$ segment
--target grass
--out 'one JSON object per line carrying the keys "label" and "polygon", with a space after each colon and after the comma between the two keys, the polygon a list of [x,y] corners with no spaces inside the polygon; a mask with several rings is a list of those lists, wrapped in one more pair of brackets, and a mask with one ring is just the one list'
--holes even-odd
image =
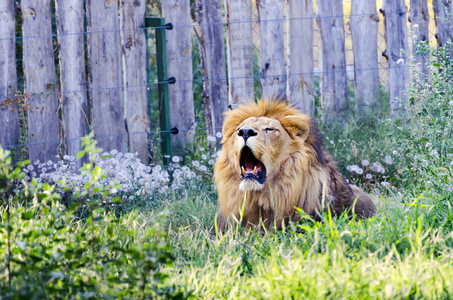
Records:
{"label": "grass", "polygon": [[451,248],[453,242],[451,232],[432,226],[430,218],[433,207],[404,206],[399,198],[388,198],[384,204],[382,198],[376,200],[380,209],[375,217],[368,220],[350,221],[345,217],[335,218],[330,222],[294,224],[284,231],[265,235],[244,231],[236,236],[233,231],[226,232],[225,237],[216,236],[212,222],[216,206],[208,196],[185,195],[181,200],[164,205],[170,211],[185,212],[185,215],[173,214],[166,230],[176,259],[173,266],[164,267],[163,272],[169,275],[168,283],[182,284],[199,298],[256,299],[306,298],[311,299],[363,299],[430,298],[448,298],[453,292],[453,283],[450,279],[453,274],[451,266],[453,255]]}

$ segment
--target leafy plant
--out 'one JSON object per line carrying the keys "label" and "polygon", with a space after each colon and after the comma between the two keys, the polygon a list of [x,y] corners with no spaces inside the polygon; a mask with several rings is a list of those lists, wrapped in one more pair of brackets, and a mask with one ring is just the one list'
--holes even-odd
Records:
{"label": "leafy plant", "polygon": [[[20,167],[30,162],[23,162],[14,168],[8,152],[0,148],[0,222],[0,269],[6,271],[0,273],[0,299],[35,299],[50,298],[54,299],[81,298],[182,298],[191,294],[182,287],[166,284],[166,275],[161,272],[161,268],[173,264],[174,258],[163,227],[165,223],[166,213],[145,215],[134,212],[117,217],[114,213],[96,205],[88,205],[85,218],[76,218],[74,212],[82,204],[74,203],[68,208],[60,203],[61,197],[55,186],[39,182],[32,178],[30,182],[24,180],[25,175]],[[90,179],[84,197],[90,197],[96,192],[94,183],[102,176],[103,171],[88,163],[83,170]],[[99,151],[87,140],[85,153],[91,156]],[[108,192],[102,191],[102,195],[106,196]]]}

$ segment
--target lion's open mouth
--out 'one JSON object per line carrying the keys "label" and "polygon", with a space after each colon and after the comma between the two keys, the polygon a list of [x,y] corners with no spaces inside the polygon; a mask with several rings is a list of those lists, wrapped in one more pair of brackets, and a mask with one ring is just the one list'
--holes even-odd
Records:
{"label": "lion's open mouth", "polygon": [[242,149],[240,157],[241,175],[241,180],[247,179],[251,179],[255,180],[261,184],[265,183],[264,182],[266,173],[266,169],[263,163],[256,158],[249,147],[246,146]]}

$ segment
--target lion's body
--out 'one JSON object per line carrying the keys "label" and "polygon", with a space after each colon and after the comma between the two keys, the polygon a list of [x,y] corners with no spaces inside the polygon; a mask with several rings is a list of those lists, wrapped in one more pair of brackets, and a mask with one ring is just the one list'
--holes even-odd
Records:
{"label": "lion's body", "polygon": [[[223,128],[223,147],[214,169],[214,180],[217,188],[220,207],[218,222],[223,230],[228,220],[242,219],[242,224],[251,227],[261,223],[269,229],[275,222],[279,228],[284,220],[299,221],[300,215],[294,207],[300,208],[315,219],[319,219],[319,213],[328,206],[337,214],[352,208],[356,198],[355,212],[360,217],[368,217],[374,215],[376,208],[368,195],[358,188],[348,184],[338,170],[329,153],[322,149],[322,142],[310,117],[293,108],[281,101],[273,100],[261,100],[256,104],[242,105],[238,108],[227,113]],[[259,175],[263,168],[264,182],[249,179],[254,173]],[[258,168],[252,172],[250,162],[254,161]],[[247,147],[251,158],[242,158]],[[240,177],[248,173],[248,178]],[[324,195],[325,203],[321,203]]]}

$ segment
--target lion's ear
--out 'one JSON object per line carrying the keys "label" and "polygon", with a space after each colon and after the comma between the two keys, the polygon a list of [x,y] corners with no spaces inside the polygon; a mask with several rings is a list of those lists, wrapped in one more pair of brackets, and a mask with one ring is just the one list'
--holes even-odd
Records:
{"label": "lion's ear", "polygon": [[301,138],[301,139],[305,141],[308,138],[310,129],[310,120],[308,116],[304,115],[293,115],[289,116],[285,116],[282,120],[281,122],[283,126],[292,136]]}

